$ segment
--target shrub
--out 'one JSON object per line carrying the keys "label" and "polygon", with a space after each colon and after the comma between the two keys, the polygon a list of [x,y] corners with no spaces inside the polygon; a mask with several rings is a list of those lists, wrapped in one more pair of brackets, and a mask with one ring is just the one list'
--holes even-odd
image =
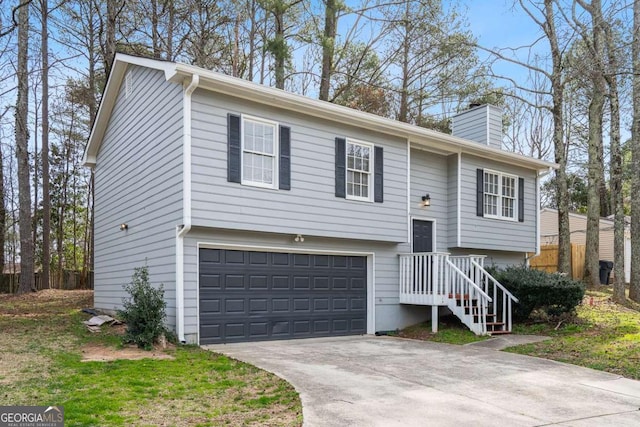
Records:
{"label": "shrub", "polygon": [[164,334],[166,329],[164,325],[166,304],[164,297],[163,285],[156,289],[150,285],[148,269],[146,266],[134,270],[131,283],[122,286],[130,296],[123,299],[123,309],[118,311],[119,316],[126,325],[126,332],[122,340],[126,343],[134,343],[140,348],[151,349],[154,343]]}
{"label": "shrub", "polygon": [[583,283],[556,273],[549,273],[520,266],[515,266],[500,270],[496,270],[494,276],[503,285],[515,296],[519,299],[519,303],[514,305],[514,320],[520,322],[528,319],[534,310],[543,312],[550,317],[557,317],[567,313],[572,313],[577,305],[581,303],[585,290]]}

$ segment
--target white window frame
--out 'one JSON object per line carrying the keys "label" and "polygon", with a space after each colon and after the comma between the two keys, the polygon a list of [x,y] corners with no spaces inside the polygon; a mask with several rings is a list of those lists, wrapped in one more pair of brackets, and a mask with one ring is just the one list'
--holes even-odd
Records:
{"label": "white window frame", "polygon": [[[240,164],[241,172],[241,184],[244,185],[272,189],[279,189],[279,180],[279,137],[278,133],[279,129],[279,123],[274,121],[258,117],[243,114],[241,117],[241,160]],[[268,155],[268,153],[249,150],[245,150],[245,123],[247,121],[273,127],[273,144],[272,167],[273,178],[272,179],[272,184],[255,181],[245,177],[244,172],[245,152],[253,152],[260,155]]]}
{"label": "white window frame", "polygon": [[[370,202],[373,202],[374,186],[374,179],[375,153],[374,144],[368,142],[347,138],[345,146],[345,198],[351,200]],[[362,146],[368,148],[370,153],[369,164],[369,171],[367,172],[352,168],[350,169],[348,165],[349,144]],[[368,173],[368,196],[366,197],[351,195],[349,193],[348,177],[350,170],[361,173]]]}
{"label": "white window frame", "polygon": [[[483,216],[487,218],[518,222],[518,193],[519,177],[515,175],[488,169],[483,169]],[[498,177],[497,200],[497,206],[496,215],[486,213],[485,204],[486,191],[484,187],[486,182],[486,174],[496,175]],[[514,198],[508,197],[513,200],[514,201],[513,212],[513,217],[505,216],[503,214],[503,199],[507,197],[503,195],[503,178],[510,178],[514,180]]]}

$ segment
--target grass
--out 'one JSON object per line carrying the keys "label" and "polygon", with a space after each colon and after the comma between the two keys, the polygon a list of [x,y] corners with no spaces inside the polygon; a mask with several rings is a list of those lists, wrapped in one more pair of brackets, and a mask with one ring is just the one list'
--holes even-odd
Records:
{"label": "grass", "polygon": [[80,322],[88,317],[78,309],[92,305],[92,293],[88,291],[55,291],[50,290],[19,297],[0,295],[0,373],[0,405],[64,405],[66,426],[100,426],[161,425],[184,426],[251,425],[300,425],[302,421],[300,400],[294,389],[282,379],[252,366],[193,346],[174,347],[166,350],[174,359],[117,360],[109,362],[82,362],[82,351],[89,346],[122,347],[120,337],[114,328],[104,327],[101,334],[90,334]]}
{"label": "grass", "polygon": [[[640,305],[628,300],[625,306],[613,303],[611,299],[611,288],[603,287],[596,291],[588,291],[582,304],[578,306],[574,317],[562,322],[544,323],[514,324],[513,334],[542,335],[551,338],[541,342],[511,347],[504,351],[545,358],[609,372],[640,381]],[[439,332],[432,334],[430,322],[414,325],[400,331],[396,334],[401,337],[460,345],[489,338],[476,336],[471,332],[454,317],[442,318],[439,324]]]}
{"label": "grass", "polygon": [[542,342],[512,347],[505,351],[541,357],[614,373],[628,378],[640,380],[640,312],[637,305],[630,303],[631,308],[612,303],[610,288],[597,291],[588,291],[584,301],[577,309],[576,317],[569,322],[554,324],[547,323],[524,325],[516,325],[513,333],[546,335],[552,338]]}
{"label": "grass", "polygon": [[453,316],[447,316],[440,319],[438,325],[438,332],[434,333],[431,330],[431,322],[425,322],[408,327],[398,332],[397,336],[405,338],[417,339],[421,340],[461,345],[488,339],[490,337],[484,336],[477,336],[461,323],[457,317]]}

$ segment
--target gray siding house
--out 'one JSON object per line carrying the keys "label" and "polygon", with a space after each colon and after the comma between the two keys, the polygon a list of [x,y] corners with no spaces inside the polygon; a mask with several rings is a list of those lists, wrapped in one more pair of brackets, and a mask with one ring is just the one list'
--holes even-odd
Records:
{"label": "gray siding house", "polygon": [[432,317],[436,328],[439,309],[446,306],[477,333],[510,332],[510,306],[515,299],[483,269],[486,265],[524,264],[526,254],[539,251],[538,179],[555,165],[500,150],[499,108],[477,106],[456,116],[453,128],[467,138],[448,135],[278,90],[188,65],[117,54],[83,159],[95,172],[95,306],[108,311],[120,307],[134,268],[147,265],[153,284],[164,284],[169,323],[183,343],[210,343],[372,333],[397,329]]}

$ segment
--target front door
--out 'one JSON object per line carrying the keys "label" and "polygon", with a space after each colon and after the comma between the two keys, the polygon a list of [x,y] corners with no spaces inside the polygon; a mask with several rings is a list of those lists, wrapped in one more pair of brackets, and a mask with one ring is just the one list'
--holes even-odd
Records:
{"label": "front door", "polygon": [[433,252],[433,221],[415,220],[414,218],[413,223],[413,245],[412,250],[414,253],[425,252]]}

